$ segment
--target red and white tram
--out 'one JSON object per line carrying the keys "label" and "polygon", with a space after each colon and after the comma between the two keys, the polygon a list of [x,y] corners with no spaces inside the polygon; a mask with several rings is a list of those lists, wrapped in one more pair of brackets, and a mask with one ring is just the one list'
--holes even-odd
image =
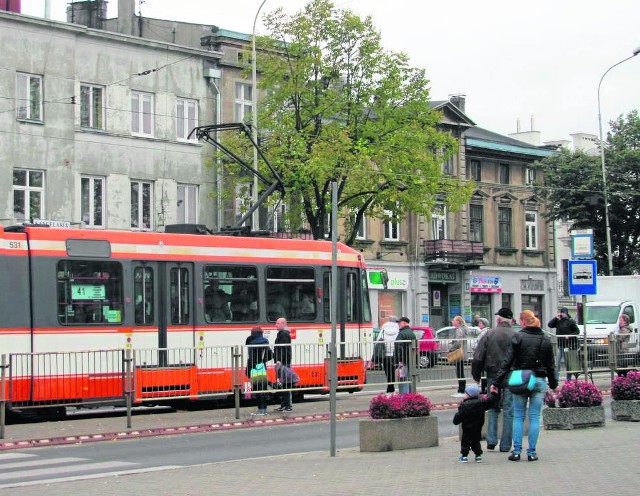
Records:
{"label": "red and white tram", "polygon": [[[330,321],[332,244],[324,241],[168,233],[51,228],[42,226],[0,227],[0,353],[13,358],[8,395],[10,407],[55,403],[81,403],[107,397],[120,397],[124,387],[120,364],[111,368],[103,358],[92,358],[70,372],[50,357],[76,352],[131,349],[138,357],[134,364],[136,403],[152,397],[187,397],[195,399],[205,394],[231,393],[234,389],[233,361],[228,352],[233,345],[242,345],[251,327],[258,325],[270,333],[273,344],[276,318],[286,316],[293,334],[294,366],[301,378],[300,387],[328,391],[327,355],[312,354],[312,359],[294,356],[305,347],[329,344],[331,333]],[[362,343],[373,334],[364,260],[359,252],[345,245],[338,244],[338,342]],[[361,388],[365,380],[364,355],[344,346],[339,347],[338,383]],[[38,356],[48,356],[45,375],[38,364]],[[29,366],[18,366],[21,360],[29,359]]]}

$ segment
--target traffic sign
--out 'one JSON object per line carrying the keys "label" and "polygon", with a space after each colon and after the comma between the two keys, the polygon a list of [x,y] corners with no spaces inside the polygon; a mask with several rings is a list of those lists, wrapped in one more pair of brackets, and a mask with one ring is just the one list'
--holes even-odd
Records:
{"label": "traffic sign", "polygon": [[572,295],[593,295],[597,294],[597,266],[595,260],[573,260],[568,262],[569,294]]}
{"label": "traffic sign", "polygon": [[594,255],[593,246],[593,229],[582,229],[580,230],[573,230],[571,233],[571,251],[573,259],[592,259]]}

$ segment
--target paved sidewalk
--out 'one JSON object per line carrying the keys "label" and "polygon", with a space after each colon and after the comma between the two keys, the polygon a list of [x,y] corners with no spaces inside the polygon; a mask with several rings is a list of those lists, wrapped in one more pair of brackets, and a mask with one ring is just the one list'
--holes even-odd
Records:
{"label": "paved sidewalk", "polygon": [[[97,496],[132,494],[141,495],[253,495],[257,494],[354,495],[465,495],[562,494],[586,496],[607,494],[626,495],[636,494],[640,481],[637,452],[640,424],[607,420],[606,427],[567,431],[541,431],[538,462],[509,462],[505,453],[485,452],[484,463],[458,464],[459,443],[457,438],[440,438],[440,447],[381,453],[361,453],[356,449],[339,450],[336,457],[330,457],[328,451],[228,462],[213,463],[199,466],[57,483],[0,490],[0,494],[31,495],[41,492],[51,496],[88,493]],[[81,437],[117,432],[127,433],[125,417],[107,417],[12,425],[7,426],[7,438],[0,443],[10,443],[23,440],[77,436],[76,442],[88,442]],[[144,434],[148,428],[150,435],[166,434],[174,427],[188,430],[192,427],[229,423],[226,428],[243,428],[256,426],[249,417],[253,407],[244,407],[239,422],[234,419],[235,409],[223,409],[138,415],[133,418],[133,433]],[[273,422],[322,420],[328,418],[329,402],[327,396],[294,404],[294,415],[270,414],[267,418]],[[365,415],[371,394],[338,395],[337,411],[345,415]],[[456,407],[458,401],[451,398],[452,388],[421,389],[436,406],[434,411]]]}
{"label": "paved sidewalk", "polygon": [[640,424],[609,421],[605,427],[567,431],[541,431],[538,462],[509,462],[505,453],[486,452],[483,463],[458,464],[459,444],[456,438],[440,438],[440,447],[379,453],[361,453],[356,449],[339,450],[336,457],[330,457],[326,451],[230,462],[215,463],[192,467],[102,478],[7,489],[12,496],[31,495],[40,492],[49,496],[67,496],[71,494],[90,494],[97,496],[135,494],[140,495],[182,495],[186,496],[279,494],[330,495],[452,495],[459,496],[467,494],[500,496],[517,494],[538,495],[635,495],[640,481],[637,453],[637,440],[640,433]]}

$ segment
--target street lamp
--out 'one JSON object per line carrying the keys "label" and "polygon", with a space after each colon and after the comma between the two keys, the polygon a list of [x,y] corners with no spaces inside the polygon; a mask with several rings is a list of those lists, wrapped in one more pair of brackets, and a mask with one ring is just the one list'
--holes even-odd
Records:
{"label": "street lamp", "polygon": [[[252,35],[252,124],[252,137],[254,142],[253,153],[253,162],[254,170],[258,171],[258,152],[257,148],[258,138],[257,107],[257,77],[256,54],[256,26],[259,14],[266,1],[262,0],[254,19]],[[257,204],[258,196],[258,177],[255,173],[253,179],[252,201],[254,206]],[[259,230],[259,208],[252,213],[252,230]]]}
{"label": "street lamp", "polygon": [[600,90],[603,80],[607,73],[617,66],[627,61],[636,56],[640,53],[640,46],[633,51],[632,55],[618,62],[607,69],[602,76],[599,82],[597,94],[598,104],[599,137],[600,145],[601,166],[602,172],[605,215],[605,223],[607,250],[608,266],[608,273],[611,277],[613,274],[613,265],[612,254],[611,233],[609,216],[608,191],[606,177],[605,157],[601,108]]}

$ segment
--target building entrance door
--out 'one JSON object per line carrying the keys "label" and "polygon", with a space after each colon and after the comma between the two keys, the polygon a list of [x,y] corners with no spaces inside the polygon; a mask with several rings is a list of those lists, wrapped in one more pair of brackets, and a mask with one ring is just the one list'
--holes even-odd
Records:
{"label": "building entrance door", "polygon": [[430,320],[429,325],[435,330],[448,325],[448,321],[449,307],[448,309],[449,296],[448,285],[444,284],[430,283]]}

